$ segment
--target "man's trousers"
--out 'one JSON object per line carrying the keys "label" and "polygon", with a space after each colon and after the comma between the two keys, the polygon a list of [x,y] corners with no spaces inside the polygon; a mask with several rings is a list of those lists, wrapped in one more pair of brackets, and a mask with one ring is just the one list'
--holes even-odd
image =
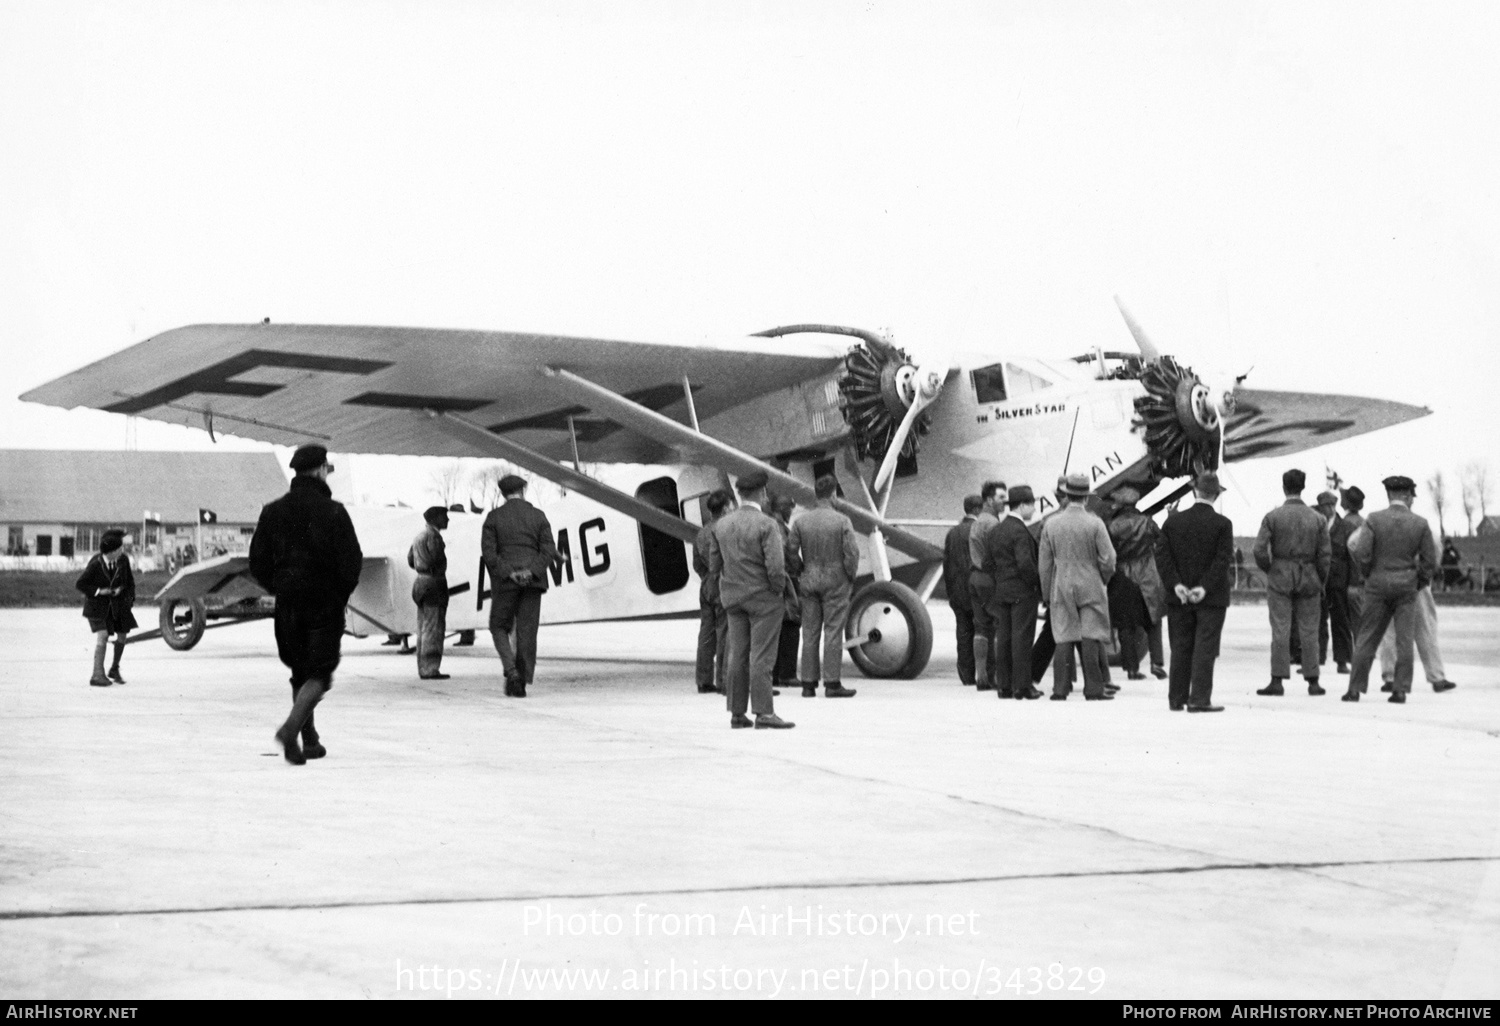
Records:
{"label": "man's trousers", "polygon": [[424,678],[439,674],[443,652],[447,603],[440,604],[424,603],[418,605],[417,654],[418,674]]}
{"label": "man's trousers", "polygon": [[[1423,666],[1426,679],[1431,684],[1441,683],[1447,679],[1437,637],[1437,613],[1432,589],[1430,585],[1417,593],[1414,634],[1415,648]],[[1393,680],[1395,675],[1396,653],[1396,631],[1394,625],[1387,629],[1379,648],[1382,676],[1387,681]]]}
{"label": "man's trousers", "polygon": [[1359,622],[1353,613],[1349,600],[1349,589],[1345,587],[1329,587],[1326,592],[1326,602],[1330,624],[1329,628],[1331,648],[1335,662],[1347,664],[1352,660],[1354,632]]}
{"label": "man's trousers", "polygon": [[757,715],[773,714],[772,680],[784,610],[782,599],[778,596],[750,607],[739,605],[725,607],[728,622],[727,645],[728,658],[727,680],[728,688],[727,705],[733,714],[744,714],[748,707]]}
{"label": "man's trousers", "polygon": [[1417,616],[1417,593],[1392,596],[1378,595],[1366,592],[1359,634],[1356,644],[1349,686],[1350,692],[1359,693],[1367,690],[1368,676],[1380,643],[1393,620],[1395,625],[1395,669],[1393,687],[1396,692],[1409,692],[1413,676],[1415,623]]}
{"label": "man's trousers", "polygon": [[845,624],[850,607],[851,589],[847,582],[818,589],[804,582],[801,592],[801,622],[802,648],[800,664],[800,680],[805,684],[841,681]]}
{"label": "man's trousers", "polygon": [[955,622],[955,634],[957,649],[957,667],[960,680],[963,684],[972,685],[975,681],[975,664],[973,646],[975,631],[972,609],[968,605],[960,606],[949,603],[954,614]]}
{"label": "man's trousers", "polygon": [[1322,602],[1321,592],[1313,595],[1291,595],[1276,591],[1267,591],[1268,611],[1272,635],[1271,646],[1271,676],[1284,679],[1291,677],[1290,650],[1290,636],[1294,627],[1298,632],[1301,651],[1305,657],[1302,663],[1302,675],[1311,682],[1319,677],[1319,666],[1311,654],[1319,652],[1319,630]]}
{"label": "man's trousers", "polygon": [[1207,607],[1199,605],[1170,606],[1168,614],[1168,629],[1171,651],[1171,662],[1169,674],[1169,704],[1210,705],[1215,661],[1219,653],[1221,634],[1227,611],[1224,607]]}
{"label": "man's trousers", "polygon": [[[496,585],[493,591],[490,624],[492,638],[507,675],[514,669],[520,673],[527,684],[532,682],[535,669],[542,591],[534,588],[522,588],[508,581]],[[510,637],[513,633],[515,641],[512,655]]]}
{"label": "man's trousers", "polygon": [[716,687],[721,690],[725,688],[724,636],[727,630],[727,618],[723,608],[718,602],[700,603],[700,627],[698,636],[696,666],[696,681],[699,691],[705,691]]}
{"label": "man's trousers", "polygon": [[1017,602],[994,601],[991,606],[994,627],[993,662],[996,685],[1001,694],[1020,694],[1028,691],[1032,685],[1031,670],[1032,647],[1035,637],[1038,596],[1032,596]]}

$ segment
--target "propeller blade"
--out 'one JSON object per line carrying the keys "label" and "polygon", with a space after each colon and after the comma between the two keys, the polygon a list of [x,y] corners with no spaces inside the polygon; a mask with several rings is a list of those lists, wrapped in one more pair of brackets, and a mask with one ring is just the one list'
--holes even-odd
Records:
{"label": "propeller blade", "polygon": [[913,397],[902,420],[889,442],[885,456],[875,478],[873,490],[878,494],[883,490],[895,471],[898,459],[912,428],[921,412],[935,400],[941,392],[952,362],[943,359],[920,367],[913,381]]}
{"label": "propeller blade", "polygon": [[1144,360],[1153,361],[1160,357],[1160,351],[1150,339],[1122,302],[1119,296],[1115,295],[1114,300],[1135,340]]}

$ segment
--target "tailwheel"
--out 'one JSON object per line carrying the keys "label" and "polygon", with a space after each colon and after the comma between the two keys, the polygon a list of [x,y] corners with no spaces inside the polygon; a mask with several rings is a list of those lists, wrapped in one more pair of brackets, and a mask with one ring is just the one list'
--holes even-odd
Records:
{"label": "tailwheel", "polygon": [[202,599],[167,599],[160,603],[159,625],[163,639],[170,648],[177,651],[185,651],[194,647],[201,638],[206,627],[206,606]]}
{"label": "tailwheel", "polygon": [[933,627],[927,609],[915,591],[899,582],[887,581],[869,584],[854,596],[846,624],[846,647],[856,665],[865,676],[875,678],[914,679],[924,670],[930,658],[933,640]]}

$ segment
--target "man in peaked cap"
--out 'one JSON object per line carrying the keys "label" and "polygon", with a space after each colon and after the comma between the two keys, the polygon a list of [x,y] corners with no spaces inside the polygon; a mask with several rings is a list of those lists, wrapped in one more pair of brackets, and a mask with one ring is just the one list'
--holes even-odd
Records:
{"label": "man in peaked cap", "polygon": [[1415,484],[1409,477],[1396,475],[1383,480],[1390,504],[1387,509],[1373,513],[1350,541],[1351,558],[1365,574],[1364,603],[1346,700],[1356,702],[1367,688],[1368,674],[1381,640],[1393,619],[1396,626],[1396,668],[1390,702],[1403,704],[1412,685],[1415,623],[1418,592],[1429,584],[1438,564],[1438,554],[1428,521],[1409,510],[1415,495]]}
{"label": "man in peaked cap", "polygon": [[[775,715],[771,683],[783,615],[786,583],[785,546],[776,524],[766,512],[768,476],[758,469],[739,478],[736,485],[741,505],[715,523],[709,542],[709,571],[719,577],[720,597],[728,618],[728,703],[732,728],[783,729],[795,726]],[[755,714],[754,722],[746,715],[747,709]]]}
{"label": "man in peaked cap", "polygon": [[275,597],[275,634],[279,657],[291,671],[293,710],[275,736],[288,762],[296,765],[327,755],[314,725],[313,710],[332,684],[332,675],[339,662],[345,608],[360,579],[363,555],[352,523],[345,508],[333,499],[326,479],[334,470],[322,445],[305,445],[296,450],[289,465],[296,472],[287,494],[263,507],[250,547],[249,558],[251,576]]}
{"label": "man in peaked cap", "polygon": [[441,532],[449,526],[448,510],[442,506],[431,506],[424,513],[425,528],[415,537],[408,554],[408,565],[418,573],[412,588],[412,598],[418,609],[417,658],[419,678],[440,680],[450,678],[440,670],[444,641],[446,613],[449,597],[446,573],[447,566],[446,547]]}
{"label": "man in peaked cap", "polygon": [[[523,697],[534,676],[542,595],[548,588],[548,570],[560,559],[551,526],[545,514],[525,500],[526,480],[516,475],[505,475],[498,484],[505,504],[489,512],[481,529],[482,556],[491,580],[490,631],[504,671],[506,697]],[[512,631],[515,636],[514,649],[511,642]]]}

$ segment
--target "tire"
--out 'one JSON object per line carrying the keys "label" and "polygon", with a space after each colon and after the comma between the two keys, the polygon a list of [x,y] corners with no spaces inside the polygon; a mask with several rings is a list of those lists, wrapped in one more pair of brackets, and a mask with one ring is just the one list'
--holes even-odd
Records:
{"label": "tire", "polygon": [[860,591],[852,600],[846,626],[846,640],[877,634],[876,638],[848,649],[852,660],[865,676],[880,679],[914,679],[924,670],[930,658],[933,641],[933,628],[929,614],[916,592],[902,584],[892,581],[872,583]]}
{"label": "tire", "polygon": [[206,607],[201,599],[186,600],[164,600],[160,605],[159,625],[163,639],[170,648],[177,651],[186,651],[195,646],[202,637],[206,624]]}

